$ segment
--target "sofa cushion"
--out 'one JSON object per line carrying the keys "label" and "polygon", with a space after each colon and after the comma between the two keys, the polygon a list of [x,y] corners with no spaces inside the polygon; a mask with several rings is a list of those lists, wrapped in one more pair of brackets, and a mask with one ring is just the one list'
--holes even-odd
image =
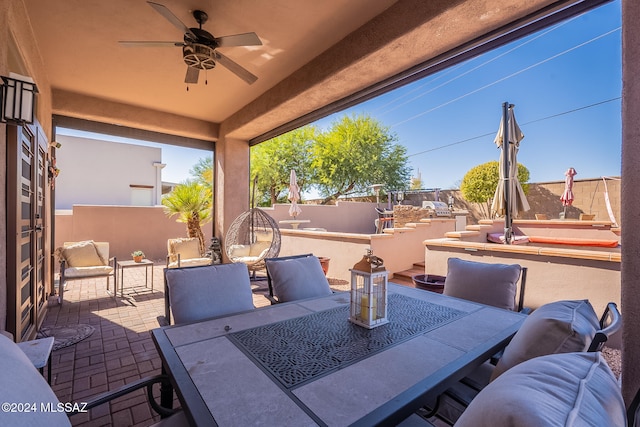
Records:
{"label": "sofa cushion", "polygon": [[521,267],[516,264],[491,264],[468,261],[457,258],[448,258],[448,270],[444,286],[443,294],[451,296],[510,310],[514,310],[516,306],[515,300],[518,280],[521,273]]}
{"label": "sofa cushion", "polygon": [[186,267],[203,266],[210,265],[213,259],[210,258],[194,258],[190,259],[180,260],[180,265],[178,265],[178,261],[173,262],[169,263],[168,267],[171,268]]}
{"label": "sofa cushion", "polygon": [[169,269],[165,271],[171,309],[176,324],[191,322],[253,309],[253,297],[247,267],[243,264],[221,264],[205,266]]}
{"label": "sofa cushion", "polygon": [[231,258],[244,257],[249,256],[250,251],[251,247],[250,245],[231,245],[230,248],[229,253],[230,251],[229,257]]}
{"label": "sofa cushion", "polygon": [[65,246],[62,250],[62,255],[66,262],[68,267],[90,267],[104,265],[104,262],[98,253],[95,245],[93,241],[84,241]]}
{"label": "sofa cushion", "polygon": [[113,274],[113,267],[106,265],[107,266],[83,267],[76,267],[66,268],[64,274],[66,278],[88,277],[101,276],[105,276]]}
{"label": "sofa cushion", "polygon": [[313,255],[308,257],[289,259],[284,260],[270,259],[266,260],[266,267],[271,277],[274,293],[280,302],[291,301],[308,298],[329,295],[332,293],[327,279],[322,269],[319,259]]}
{"label": "sofa cushion", "polygon": [[271,241],[259,241],[249,246],[251,247],[250,248],[249,256],[261,258],[265,256],[267,251],[270,249],[271,245]]}
{"label": "sofa cushion", "polygon": [[600,352],[581,352],[549,355],[531,359],[512,368],[482,390],[473,400],[456,423],[456,427],[486,427],[516,426],[523,427],[568,426],[626,426],[625,405],[616,379]]}
{"label": "sofa cushion", "polygon": [[[0,424],[7,426],[72,426],[66,414],[55,410],[59,400],[45,380],[27,357],[13,341],[0,333],[0,360],[2,360],[2,368],[0,372],[0,400],[3,404],[30,405],[36,405],[33,411],[18,410],[16,405],[16,412],[3,410],[0,416]],[[54,409],[49,412],[44,411],[42,406]]]}
{"label": "sofa cushion", "polygon": [[546,304],[537,309],[527,317],[513,339],[505,349],[492,375],[492,380],[514,366],[531,358],[548,354],[586,351],[599,327],[599,320],[597,315],[588,300],[567,300]]}

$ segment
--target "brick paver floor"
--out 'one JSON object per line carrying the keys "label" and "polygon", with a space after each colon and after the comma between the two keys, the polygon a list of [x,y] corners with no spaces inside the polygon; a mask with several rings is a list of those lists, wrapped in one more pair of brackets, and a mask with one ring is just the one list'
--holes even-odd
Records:
{"label": "brick paver floor", "polygon": [[[158,327],[156,317],[164,314],[163,262],[158,262],[154,267],[154,292],[145,287],[145,268],[129,268],[124,270],[125,295],[121,298],[119,293],[115,298],[107,293],[105,278],[78,280],[68,282],[64,295],[64,301],[61,306],[57,304],[57,299],[52,298],[43,326],[49,327],[82,324],[92,325],[96,330],[92,335],[74,345],[54,351],[52,355],[52,388],[61,402],[79,403],[100,393],[111,390],[140,378],[160,373],[161,363],[149,331]],[[138,391],[100,406],[85,414],[74,415],[71,419],[73,426],[148,426],[159,420],[159,416],[152,411],[148,404],[145,389]],[[266,280],[252,282],[256,308],[270,304],[264,295],[266,291]],[[176,399],[175,406],[180,406]]]}

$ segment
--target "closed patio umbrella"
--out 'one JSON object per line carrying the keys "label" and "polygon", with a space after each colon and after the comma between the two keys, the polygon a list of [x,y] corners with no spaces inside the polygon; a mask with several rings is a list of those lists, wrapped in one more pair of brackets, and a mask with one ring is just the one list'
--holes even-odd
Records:
{"label": "closed patio umbrella", "polygon": [[566,219],[566,210],[567,206],[571,206],[574,199],[574,195],[572,191],[573,184],[574,178],[573,178],[577,173],[575,169],[571,167],[565,173],[565,188],[563,193],[560,199],[564,207],[564,216]]}
{"label": "closed patio umbrella", "polygon": [[[512,220],[517,217],[520,212],[528,211],[530,207],[517,176],[517,154],[519,150],[519,144],[524,135],[517,124],[513,110],[514,104],[504,103],[500,126],[494,141],[497,146],[503,150],[500,159],[500,177],[493,200],[491,210],[498,215],[504,215],[505,219],[504,234],[506,244],[510,244],[512,239]],[[509,144],[504,144],[505,139]]]}
{"label": "closed patio umbrella", "polygon": [[302,212],[301,208],[298,206],[297,202],[300,200],[299,187],[297,184],[297,179],[296,175],[295,170],[291,169],[290,176],[289,191],[288,200],[291,201],[291,205],[289,209],[289,215],[295,218]]}

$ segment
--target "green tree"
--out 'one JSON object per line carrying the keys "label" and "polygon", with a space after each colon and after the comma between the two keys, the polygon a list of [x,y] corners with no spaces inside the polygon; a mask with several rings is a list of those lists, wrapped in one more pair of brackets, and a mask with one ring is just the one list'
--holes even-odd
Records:
{"label": "green tree", "polygon": [[328,132],[321,134],[314,146],[312,166],[315,172],[317,189],[324,198],[323,205],[343,195],[371,193],[371,184],[384,184],[386,189],[407,189],[411,173],[405,147],[396,144],[397,137],[377,121],[366,115],[346,117],[334,122]]}
{"label": "green tree", "polygon": [[213,184],[213,157],[203,157],[198,160],[198,163],[191,168],[189,172],[195,181],[211,189]]}
{"label": "green tree", "polygon": [[285,202],[287,197],[291,170],[295,170],[298,184],[301,193],[308,187],[315,176],[311,166],[311,157],[312,147],[316,140],[318,131],[314,126],[305,126],[282,135],[260,144],[251,149],[250,160],[250,177],[258,176],[256,195],[259,205],[272,205],[279,202]]}
{"label": "green tree", "polygon": [[212,193],[211,189],[204,185],[193,180],[189,180],[178,185],[168,194],[161,200],[164,207],[164,212],[170,217],[177,216],[176,222],[181,222],[186,224],[187,232],[187,237],[197,237],[199,241],[201,253],[204,253],[205,249],[204,235],[200,226],[212,221]]}
{"label": "green tree", "polygon": [[[491,203],[495,193],[499,180],[499,161],[490,161],[470,169],[463,178],[460,187],[461,192],[464,198],[469,202],[480,204],[480,210],[484,218],[490,218]],[[528,194],[529,187],[528,182],[530,174],[526,167],[518,162],[518,179],[523,187],[523,191]]]}

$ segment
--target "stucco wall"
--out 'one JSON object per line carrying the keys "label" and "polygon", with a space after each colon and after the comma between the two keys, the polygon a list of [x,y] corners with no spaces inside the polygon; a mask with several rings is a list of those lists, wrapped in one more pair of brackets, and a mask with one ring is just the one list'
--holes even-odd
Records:
{"label": "stucco wall", "polygon": [[[64,241],[79,241],[84,240],[105,241],[110,243],[110,255],[115,256],[119,259],[130,259],[132,250],[142,250],[147,258],[164,262],[167,255],[167,240],[171,238],[187,237],[185,224],[177,223],[174,218],[168,218],[164,213],[162,207],[101,206],[74,206],[72,214],[66,213],[57,213],[55,218],[56,222],[55,247],[60,247]],[[205,237],[205,244],[209,244],[212,233],[212,223],[202,226]]]}
{"label": "stucco wall", "polygon": [[524,254],[518,253],[479,250],[471,252],[462,248],[442,247],[427,245],[425,255],[425,269],[427,274],[447,275],[447,258],[454,257],[477,262],[512,264],[517,263],[528,268],[525,295],[525,306],[535,308],[549,302],[567,299],[589,299],[597,313],[602,313],[607,303],[611,301],[615,302],[620,306],[621,299],[620,274],[620,263],[616,262]]}
{"label": "stucco wall", "polygon": [[[299,205],[303,212],[296,218],[303,220],[310,220],[309,223],[301,224],[299,228],[323,228],[329,231],[337,232],[358,233],[362,233],[367,234],[376,232],[374,222],[378,216],[375,210],[376,203],[348,202],[339,201],[334,205],[325,205],[305,204]],[[290,204],[277,204],[269,208],[262,209],[274,218],[277,222],[281,220],[291,220],[289,213]],[[281,223],[280,228],[286,229],[292,226]]]}
{"label": "stucco wall", "polygon": [[[578,219],[580,213],[595,214],[595,220],[608,221],[609,217],[604,197],[605,183],[601,178],[574,180],[573,190],[575,199],[572,206],[567,207],[566,219]],[[552,219],[559,218],[559,213],[564,211],[560,198],[564,191],[565,185],[564,180],[540,183],[530,183],[527,198],[531,208],[528,212],[524,212],[519,215],[519,219],[535,219],[535,213],[546,214]],[[469,211],[468,224],[476,224],[480,219],[484,219],[477,203],[470,203],[464,200],[460,190],[442,190],[439,194],[439,200],[447,202],[449,194],[455,198],[454,209],[461,209]],[[617,176],[606,180],[609,198],[614,216],[619,225],[621,221],[621,182]],[[426,192],[419,194],[406,193],[404,204],[421,206],[423,200],[434,200],[434,192]]]}
{"label": "stucco wall", "polygon": [[[63,145],[57,152],[57,166],[61,171],[56,180],[56,209],[69,209],[75,204],[114,205],[132,205],[132,191],[151,191],[151,205],[159,204],[159,186],[157,170],[153,163],[161,163],[162,152],[161,148],[104,141],[86,138],[63,135],[58,135],[55,140]],[[135,189],[131,185],[150,187]]]}

